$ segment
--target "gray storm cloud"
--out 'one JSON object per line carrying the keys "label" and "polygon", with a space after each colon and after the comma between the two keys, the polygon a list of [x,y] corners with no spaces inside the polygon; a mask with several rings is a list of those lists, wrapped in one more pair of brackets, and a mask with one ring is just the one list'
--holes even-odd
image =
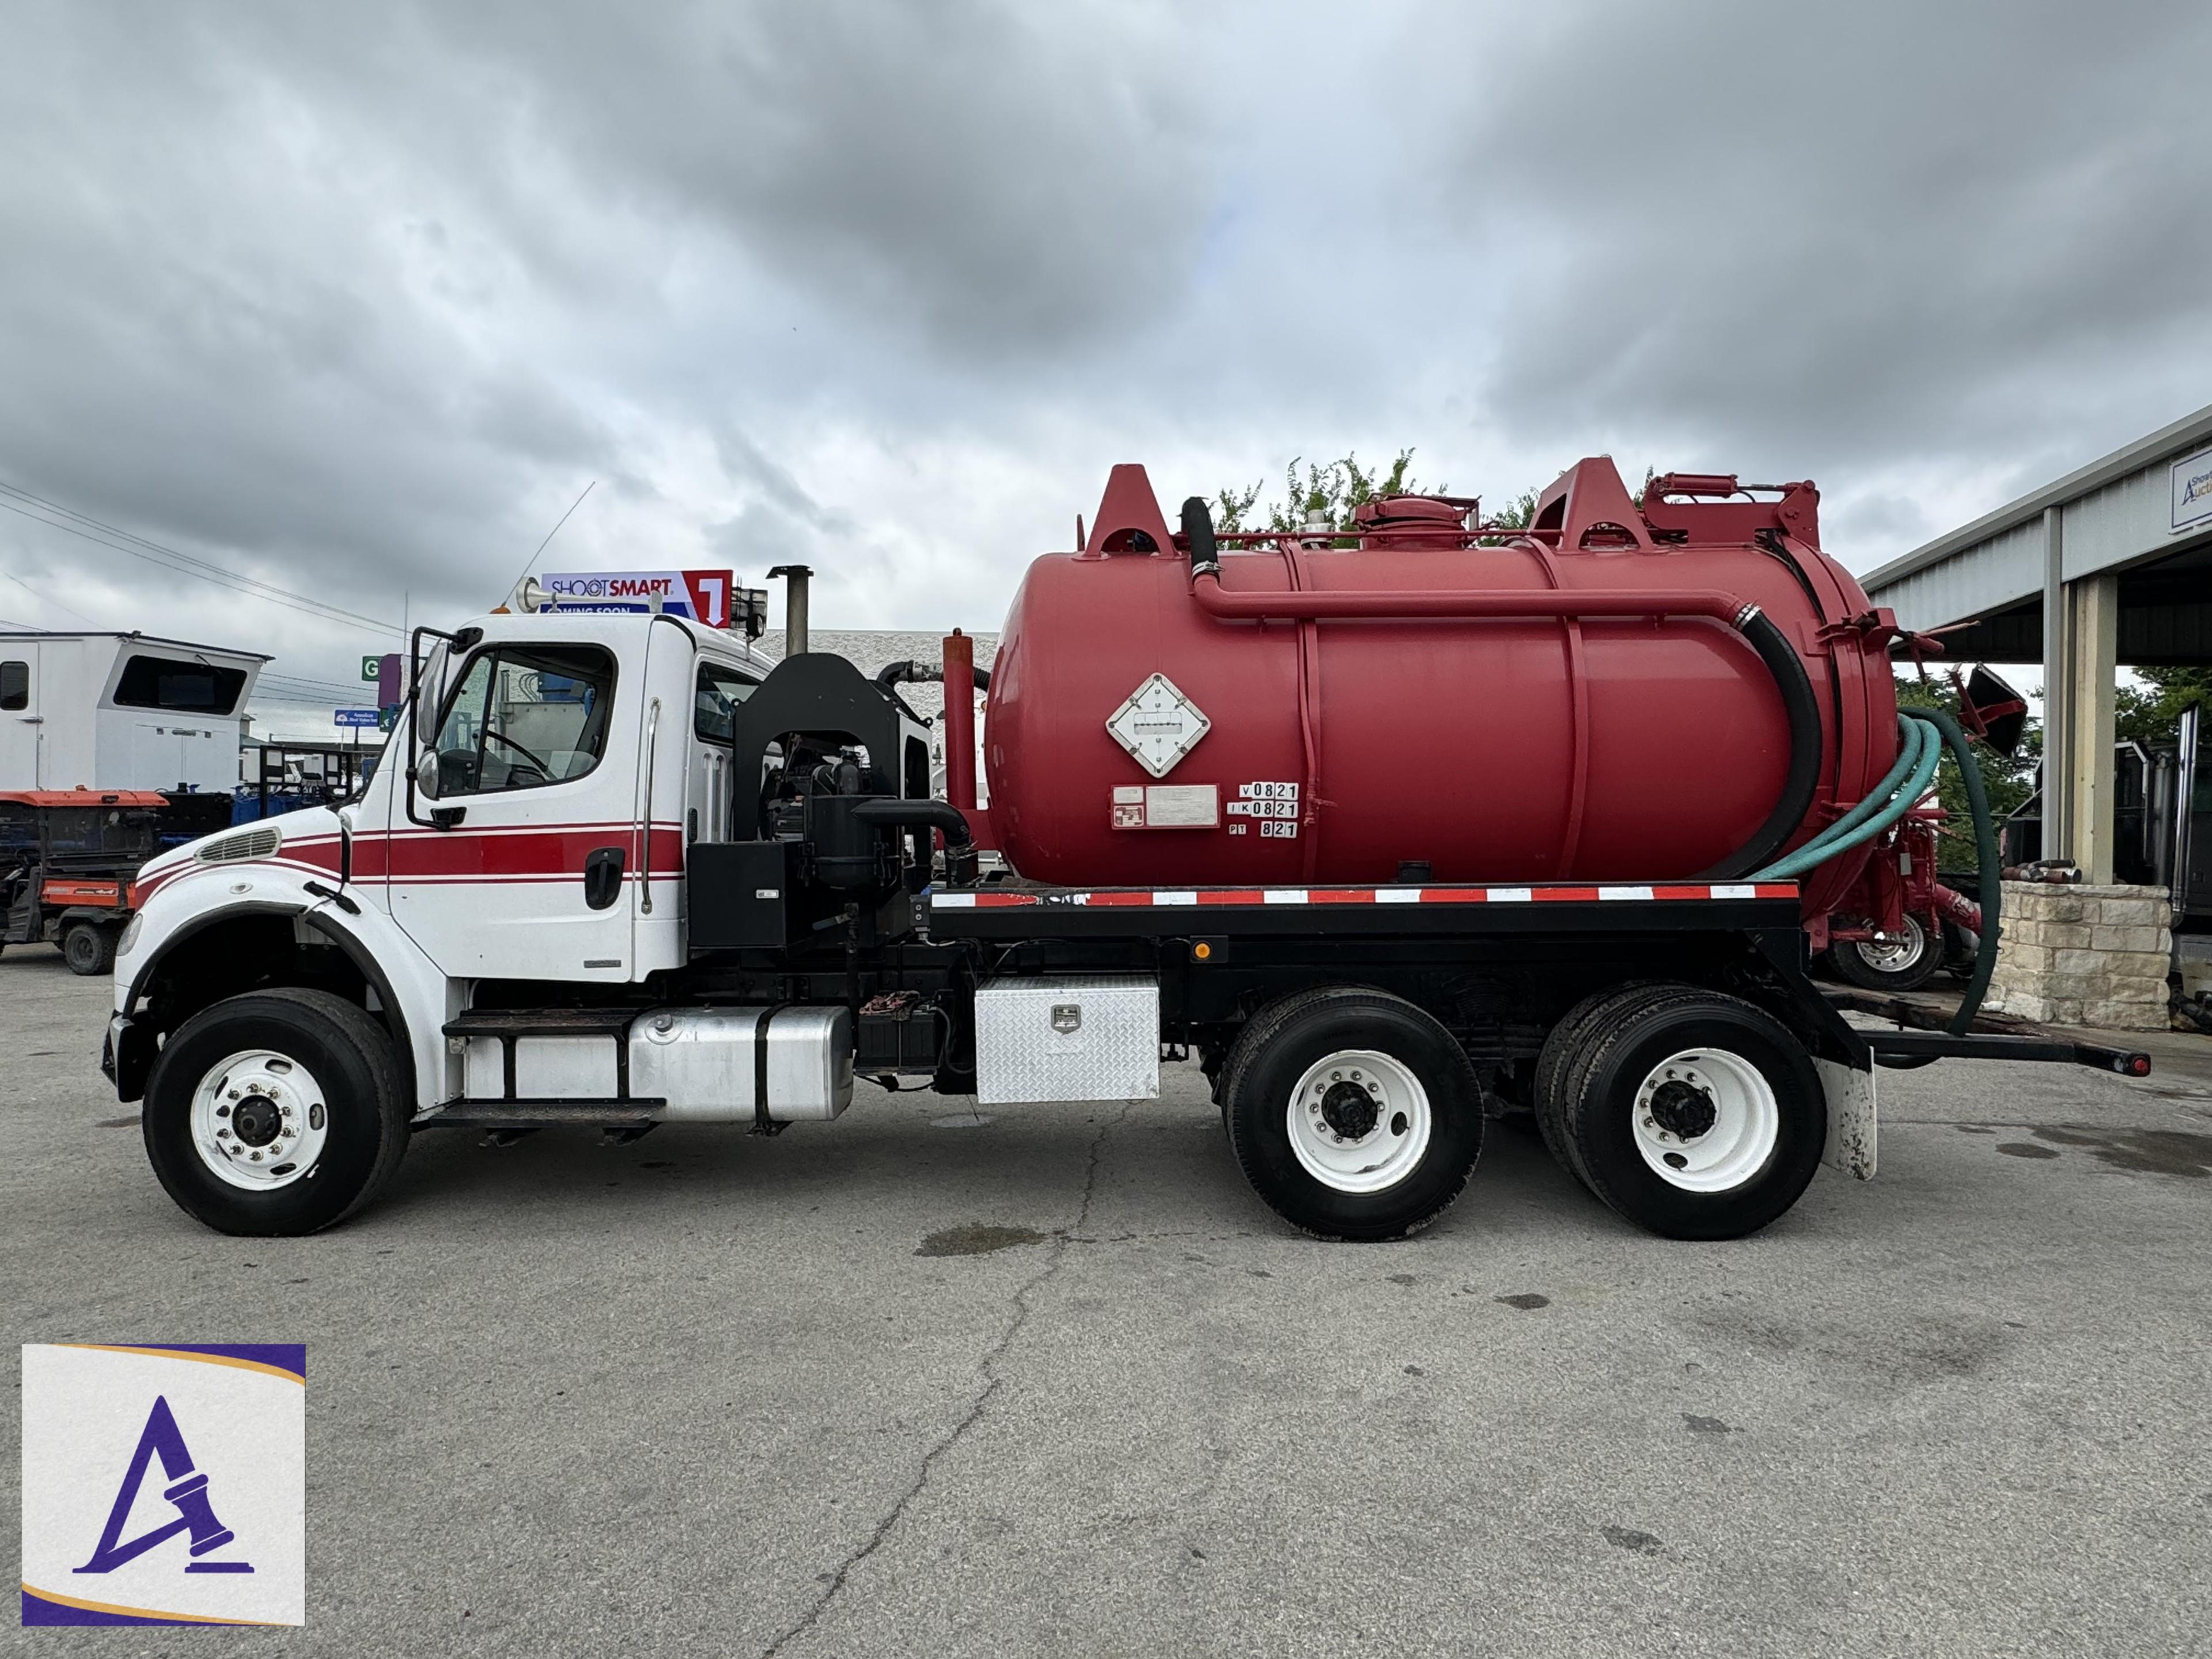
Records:
{"label": "gray storm cloud", "polygon": [[[2202,6],[1626,4],[1510,6],[520,5],[462,7],[16,6],[0,78],[0,480],[372,617],[457,615],[494,601],[586,482],[599,482],[547,557],[552,566],[815,563],[823,606],[855,623],[994,626],[1025,557],[1065,541],[1113,461],[1146,459],[1165,496],[1275,473],[1289,456],[1421,448],[1420,474],[1497,495],[1540,483],[1576,455],[1820,479],[1837,551],[1861,568],[2212,398],[2212,118],[2197,91],[2212,32]],[[178,629],[279,649],[283,667],[347,661],[367,636],[261,607],[20,519],[0,514],[0,616]]]}
{"label": "gray storm cloud", "polygon": [[1893,462],[1905,445],[1930,454],[2014,447],[2030,468],[2075,453],[2088,431],[2121,439],[2212,398],[2205,348],[2212,339],[2212,216],[2185,205],[2212,199],[2212,128],[2201,93],[2212,16],[2201,4],[1875,4],[1790,15],[1769,6],[1698,1],[1664,7],[1590,9],[1513,54],[1510,92],[1476,115],[1456,159],[1462,187],[1539,230],[1553,251],[1517,274],[1517,327],[1505,341],[1491,391],[1500,404],[1563,436],[1594,422],[1683,429],[1768,451],[1788,445],[1825,468]]}

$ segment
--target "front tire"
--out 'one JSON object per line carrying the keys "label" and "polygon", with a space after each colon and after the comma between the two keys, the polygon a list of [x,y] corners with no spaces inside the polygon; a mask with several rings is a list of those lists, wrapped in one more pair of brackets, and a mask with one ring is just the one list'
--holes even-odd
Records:
{"label": "front tire", "polygon": [[409,1112],[400,1071],[386,1032],[359,1006],[324,991],[282,989],[240,995],[216,1004],[190,1019],[163,1043],[149,1080],[141,1122],[149,1159],[165,1190],[188,1213],[218,1232],[248,1237],[299,1236],[333,1225],[370,1201],[395,1172],[409,1139]]}
{"label": "front tire", "polygon": [[66,964],[72,973],[82,976],[96,976],[111,973],[115,958],[117,939],[114,932],[94,923],[80,921],[71,924],[63,934],[59,945]]}
{"label": "front tire", "polygon": [[1792,1034],[1765,1012],[1740,999],[1685,986],[1655,986],[1628,991],[1607,1001],[1603,1021],[1584,1023],[1580,1042],[1561,1072],[1555,1109],[1577,1172],[1593,1193],[1625,1218],[1664,1237],[1692,1240],[1732,1239],[1759,1231],[1790,1208],[1813,1179],[1825,1146],[1827,1121],[1826,1097],[1808,1053]]}
{"label": "front tire", "polygon": [[1384,993],[1352,988],[1329,988],[1290,997],[1253,1017],[1227,1060],[1224,1092],[1231,1144],[1253,1188],[1287,1222],[1320,1237],[1370,1241],[1402,1237],[1430,1224],[1459,1196],[1480,1154],[1484,1123],[1480,1085],[1462,1049],[1443,1028],[1414,1005]]}

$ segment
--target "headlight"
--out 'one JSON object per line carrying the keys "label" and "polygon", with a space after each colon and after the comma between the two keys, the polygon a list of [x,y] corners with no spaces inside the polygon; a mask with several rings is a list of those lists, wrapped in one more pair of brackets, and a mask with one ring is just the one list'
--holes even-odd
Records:
{"label": "headlight", "polygon": [[143,912],[133,915],[121,934],[116,948],[118,956],[128,956],[132,952],[143,930]]}

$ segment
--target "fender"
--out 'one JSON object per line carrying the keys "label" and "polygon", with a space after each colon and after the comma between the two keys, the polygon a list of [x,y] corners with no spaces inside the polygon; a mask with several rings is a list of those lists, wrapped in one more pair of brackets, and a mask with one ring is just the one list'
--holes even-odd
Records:
{"label": "fender", "polygon": [[[214,926],[248,915],[298,917],[301,906],[273,902],[241,903],[210,908],[172,927],[151,954],[142,948],[118,951],[112,976],[116,988],[114,1009],[108,1021],[100,1063],[101,1072],[117,1089],[118,1100],[126,1104],[141,1099],[158,1052],[155,1031],[135,1022],[132,1014],[160,963],[173,949]],[[135,948],[144,946],[143,929],[138,938],[125,937]]]}
{"label": "fender", "polygon": [[364,905],[356,915],[348,915],[326,899],[304,913],[305,924],[327,938],[360,969],[397,1028],[398,1042],[413,1080],[416,1116],[434,1109],[459,1092],[458,1086],[449,1087],[443,1026],[460,1012],[465,1000],[464,982],[448,980],[386,912]]}
{"label": "fender", "polygon": [[127,1026],[161,962],[173,950],[207,929],[251,914],[286,916],[322,935],[345,955],[377,994],[412,1076],[416,1112],[432,1110],[450,1096],[441,1028],[461,1003],[464,987],[447,979],[381,908],[356,901],[356,914],[348,915],[330,898],[307,890],[309,882],[320,885],[336,873],[301,860],[250,860],[194,866],[188,852],[180,867],[167,865],[137,915],[138,934],[117,963],[115,1016]]}

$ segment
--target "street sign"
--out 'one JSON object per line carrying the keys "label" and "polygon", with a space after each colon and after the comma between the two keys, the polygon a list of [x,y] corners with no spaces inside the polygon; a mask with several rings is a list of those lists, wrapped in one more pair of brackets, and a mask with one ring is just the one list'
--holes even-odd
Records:
{"label": "street sign", "polygon": [[334,726],[342,728],[377,728],[380,722],[380,709],[372,708],[341,708],[334,711]]}
{"label": "street sign", "polygon": [[731,626],[733,572],[726,570],[609,571],[547,574],[540,580],[563,611],[645,613],[653,610],[655,599],[665,613],[690,618],[719,629]]}
{"label": "street sign", "polygon": [[374,683],[379,679],[382,658],[374,655],[363,655],[361,659],[362,682]]}
{"label": "street sign", "polygon": [[385,706],[377,711],[376,730],[388,734],[394,730],[402,708],[397,705]]}

